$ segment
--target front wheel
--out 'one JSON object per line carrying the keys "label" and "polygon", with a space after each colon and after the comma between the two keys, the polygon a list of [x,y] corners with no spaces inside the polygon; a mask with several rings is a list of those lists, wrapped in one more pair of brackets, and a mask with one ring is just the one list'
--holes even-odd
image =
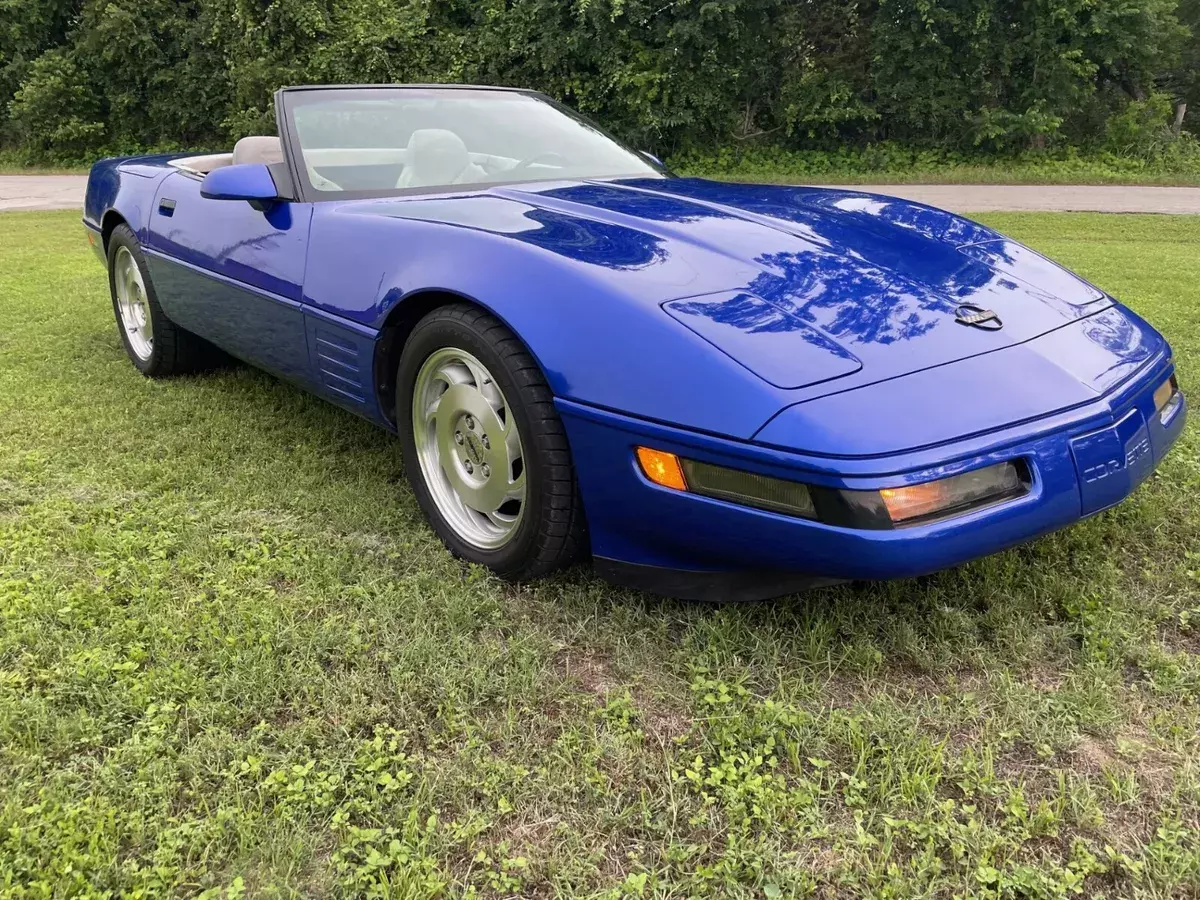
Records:
{"label": "front wheel", "polygon": [[418,501],[438,535],[456,556],[487,566],[506,579],[523,580],[545,574],[571,562],[584,545],[584,518],[565,432],[553,404],[552,395],[537,365],[519,340],[491,314],[465,303],[439,308],[420,321],[406,342],[397,373],[397,415],[402,441],[405,466]]}

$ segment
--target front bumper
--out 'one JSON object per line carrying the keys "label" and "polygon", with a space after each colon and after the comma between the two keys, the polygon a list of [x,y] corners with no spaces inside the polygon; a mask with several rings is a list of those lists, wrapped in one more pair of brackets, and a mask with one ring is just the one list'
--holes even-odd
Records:
{"label": "front bumper", "polygon": [[[777,596],[805,587],[839,581],[912,577],[957,565],[1057,530],[1121,501],[1148,476],[1183,430],[1187,410],[1183,397],[1161,414],[1154,410],[1153,391],[1173,371],[1169,360],[1159,359],[1107,395],[1087,405],[1031,423],[939,447],[884,457],[817,457],[686,431],[559,399],[558,403],[574,455],[598,572],[619,583],[687,599],[750,599]],[[871,490],[928,481],[1004,460],[1024,459],[1033,479],[1029,492],[1019,498],[938,521],[890,530],[850,529],[733,504],[656,486],[643,476],[633,456],[637,445],[646,445],[710,463],[828,487]]]}

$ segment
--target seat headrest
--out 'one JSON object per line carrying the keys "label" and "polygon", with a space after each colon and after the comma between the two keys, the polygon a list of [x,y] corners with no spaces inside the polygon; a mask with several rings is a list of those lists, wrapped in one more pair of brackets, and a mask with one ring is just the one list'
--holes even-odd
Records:
{"label": "seat headrest", "polygon": [[256,163],[269,165],[283,162],[283,154],[280,139],[274,136],[248,136],[239,140],[233,149],[232,160],[233,165]]}
{"label": "seat headrest", "polygon": [[466,145],[458,135],[451,131],[443,129],[419,129],[413,132],[407,145],[406,168],[410,174],[409,183],[414,186],[453,184],[471,162]]}

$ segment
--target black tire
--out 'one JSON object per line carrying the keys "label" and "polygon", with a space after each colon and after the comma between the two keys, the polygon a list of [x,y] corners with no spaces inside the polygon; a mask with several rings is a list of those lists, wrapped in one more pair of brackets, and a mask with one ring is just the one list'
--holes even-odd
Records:
{"label": "black tire", "polygon": [[[566,433],[554,407],[553,396],[537,364],[517,337],[495,317],[475,306],[461,303],[438,308],[419,321],[406,342],[397,371],[397,415],[405,468],[418,502],[438,536],[455,556],[487,567],[506,580],[521,581],[541,576],[572,563],[586,547],[585,520]],[[484,550],[463,540],[446,521],[432,497],[421,469],[411,422],[414,389],[420,368],[433,352],[452,346],[471,353],[490,371],[513,411],[521,440],[527,492],[524,509],[516,531],[506,544],[494,550]]]}
{"label": "black tire", "polygon": [[[219,359],[219,352],[208,342],[178,326],[170,320],[160,306],[140,244],[132,230],[123,224],[115,227],[109,238],[107,251],[109,286],[118,333],[131,362],[144,376],[156,378],[192,373],[213,366]],[[140,272],[151,316],[152,350],[146,358],[136,352],[123,325],[116,284],[115,260],[122,248],[128,249]]]}

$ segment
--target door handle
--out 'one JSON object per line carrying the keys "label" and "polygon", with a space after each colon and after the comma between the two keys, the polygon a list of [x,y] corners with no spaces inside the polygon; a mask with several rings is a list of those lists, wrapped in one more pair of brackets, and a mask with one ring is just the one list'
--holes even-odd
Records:
{"label": "door handle", "polygon": [[158,210],[160,214],[169,217],[173,216],[176,206],[176,202],[172,199],[164,198],[159,201]]}

